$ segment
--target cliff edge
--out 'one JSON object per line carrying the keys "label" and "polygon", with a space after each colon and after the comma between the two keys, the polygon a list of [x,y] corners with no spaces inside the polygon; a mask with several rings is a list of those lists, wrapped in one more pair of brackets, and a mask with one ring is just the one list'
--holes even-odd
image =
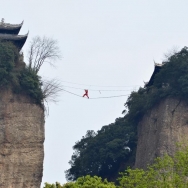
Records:
{"label": "cliff edge", "polygon": [[146,169],[148,164],[152,164],[155,158],[163,156],[166,153],[172,156],[177,149],[176,144],[180,142],[184,142],[188,141],[188,105],[183,101],[173,98],[166,98],[159,103],[146,113],[141,120],[138,125],[138,141],[136,155],[135,168],[142,168]]}
{"label": "cliff edge", "polygon": [[44,138],[44,112],[42,108],[38,105],[34,104],[31,99],[27,96],[13,94],[9,89],[4,91],[0,91],[0,173],[0,187],[5,188],[39,188],[42,180],[43,170],[43,166],[44,150],[43,146]]}

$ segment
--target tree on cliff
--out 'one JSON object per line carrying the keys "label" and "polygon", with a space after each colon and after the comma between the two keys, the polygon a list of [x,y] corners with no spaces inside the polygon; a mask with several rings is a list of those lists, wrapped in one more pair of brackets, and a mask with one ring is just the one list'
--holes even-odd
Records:
{"label": "tree on cliff", "polygon": [[43,96],[41,88],[42,82],[41,84],[41,79],[36,73],[29,71],[22,60],[22,56],[19,52],[16,46],[10,42],[6,42],[0,41],[0,87],[12,89],[13,92],[19,94],[19,93],[23,93],[29,95],[36,103],[41,104],[43,100]]}
{"label": "tree on cliff", "polygon": [[[53,79],[49,81],[45,81],[37,74],[43,63],[50,60],[60,57],[58,54],[59,53],[56,41],[51,40],[46,38],[41,39],[36,37],[32,46],[32,50],[31,50],[33,54],[30,60],[30,64],[27,67],[23,61],[22,54],[20,54],[16,46],[10,42],[0,41],[0,87],[11,88],[13,92],[18,94],[23,93],[30,96],[38,104],[43,105],[43,100],[48,100],[55,101],[59,91],[61,91],[61,85],[57,80]],[[49,62],[53,64],[53,60]],[[36,39],[39,41],[36,43]],[[44,50],[44,52],[41,51]]]}
{"label": "tree on cliff", "polygon": [[38,36],[37,36],[33,38],[30,44],[29,50],[28,53],[28,59],[29,63],[28,67],[29,69],[38,73],[38,72],[43,64],[45,63],[49,63],[50,65],[54,65],[54,62],[58,59],[60,59],[60,51],[56,40],[49,38],[44,37],[42,38]]}
{"label": "tree on cliff", "polygon": [[[60,53],[60,52],[57,41],[51,38],[44,37],[42,38],[38,36],[35,36],[30,43],[30,44],[28,52],[28,59],[29,65],[28,63],[27,69],[31,72],[32,72],[36,74],[38,73],[44,63],[48,63],[53,66],[54,66],[55,61],[61,58]],[[62,89],[60,82],[59,83],[56,79],[53,79],[49,80],[41,80],[41,87],[44,101],[51,101],[56,102],[56,101],[58,94]]]}
{"label": "tree on cliff", "polygon": [[115,122],[107,126],[103,126],[96,134],[94,131],[87,131],[86,135],[79,141],[74,144],[73,148],[75,151],[73,154],[70,162],[71,168],[66,171],[66,178],[69,180],[75,180],[79,177],[87,175],[95,176],[94,175],[102,177],[103,179],[107,178],[110,181],[115,180],[118,174],[118,172],[124,170],[128,166],[132,166],[134,162],[134,156],[136,144],[135,142],[136,136],[134,128],[127,123],[126,118],[118,118]]}
{"label": "tree on cliff", "polygon": [[125,105],[128,111],[130,121],[134,120],[134,121],[138,123],[145,113],[155,105],[167,97],[174,97],[180,100],[183,100],[188,103],[188,97],[187,99],[188,93],[188,48],[184,47],[178,52],[169,57],[168,58],[163,64],[160,71],[158,72],[154,78],[154,81],[152,86],[141,88],[137,91],[132,92],[127,101]]}

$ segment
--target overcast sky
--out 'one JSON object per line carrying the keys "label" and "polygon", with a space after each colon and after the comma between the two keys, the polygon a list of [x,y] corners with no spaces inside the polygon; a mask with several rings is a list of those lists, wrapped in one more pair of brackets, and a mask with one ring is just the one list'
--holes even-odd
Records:
{"label": "overcast sky", "polygon": [[[46,65],[41,68],[40,75],[46,78],[57,78],[62,84],[64,89],[79,95],[83,95],[85,88],[89,88],[89,97],[101,97],[130,94],[134,90],[143,85],[143,81],[149,80],[154,68],[154,62],[161,63],[165,53],[174,48],[180,49],[188,44],[188,25],[187,21],[188,15],[188,1],[184,0],[110,0],[20,0],[1,0],[0,10],[1,16],[7,23],[18,24],[24,20],[24,24],[20,32],[21,36],[29,31],[29,36],[23,49],[25,56],[25,62],[27,63],[26,53],[29,45],[29,41],[36,35],[50,37],[57,40],[61,51],[62,59],[56,63],[56,68]],[[68,93],[62,92],[59,97],[59,101],[57,104],[49,103],[49,115],[46,119],[45,128],[45,141],[44,145],[45,151],[43,179],[42,187],[45,182],[53,183],[57,181],[62,183],[66,182],[64,171],[70,168],[68,162],[71,158],[73,152],[72,146],[85,135],[87,130],[99,130],[103,126],[114,122],[116,118],[122,116],[121,112],[124,110],[124,104],[127,98],[126,96],[117,98],[102,98],[94,100],[89,99],[84,99]],[[119,89],[127,91],[102,91],[100,90],[110,89],[115,90]],[[123,87],[100,87],[98,86],[125,86]],[[70,88],[69,87],[81,88],[81,90]],[[66,82],[79,83],[77,84],[71,84]]]}

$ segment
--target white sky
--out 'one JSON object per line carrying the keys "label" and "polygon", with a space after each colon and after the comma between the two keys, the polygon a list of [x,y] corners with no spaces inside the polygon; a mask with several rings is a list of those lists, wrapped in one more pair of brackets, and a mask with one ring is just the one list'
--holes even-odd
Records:
{"label": "white sky", "polygon": [[[125,92],[93,92],[89,90],[90,97],[95,97],[128,94],[139,86],[143,86],[143,81],[149,80],[154,68],[153,60],[161,64],[163,58],[163,54],[175,47],[181,48],[187,45],[188,39],[188,25],[187,21],[188,15],[188,1],[184,0],[122,0],[32,0],[0,0],[1,3],[0,8],[1,17],[5,18],[5,22],[17,24],[24,20],[24,24],[19,34],[26,34],[29,30],[29,36],[23,49],[26,54],[29,42],[35,35],[52,37],[58,41],[62,54],[62,59],[56,63],[56,69],[46,65],[42,67],[40,74],[46,78],[56,78],[62,81],[91,85],[116,86],[129,86]],[[99,130],[103,125],[107,125],[114,122],[117,117],[120,117],[127,97],[93,100],[83,99],[67,93],[61,92],[58,104],[49,104],[50,114],[46,117],[45,132],[45,141],[44,145],[45,151],[43,182],[41,188],[45,182],[53,183],[57,181],[62,183],[66,182],[64,171],[70,167],[68,163],[73,152],[72,146],[85,135],[87,130]],[[75,90],[64,88],[79,95],[83,94],[83,90]],[[63,82],[60,83],[63,85],[84,88],[82,85],[73,85]],[[92,87],[88,89],[109,89],[111,88]],[[25,53],[25,63],[27,61]]]}

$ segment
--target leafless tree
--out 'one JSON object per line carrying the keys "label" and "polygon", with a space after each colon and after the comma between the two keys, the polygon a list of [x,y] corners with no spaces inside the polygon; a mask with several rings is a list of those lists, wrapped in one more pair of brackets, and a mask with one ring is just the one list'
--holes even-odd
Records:
{"label": "leafless tree", "polygon": [[[51,38],[44,37],[42,38],[38,36],[37,36],[35,37],[34,37],[30,43],[30,44],[28,52],[28,59],[29,63],[27,67],[29,70],[33,71],[37,74],[44,63],[49,63],[50,65],[54,65],[55,61],[59,59],[60,59],[60,51],[58,46],[57,41]],[[57,102],[57,98],[59,93],[62,89],[60,82],[59,82],[55,79],[51,79],[53,80],[45,81],[47,80],[42,80],[42,88],[43,97],[44,101],[48,101]]]}
{"label": "leafless tree", "polygon": [[52,65],[54,65],[54,62],[58,59],[60,59],[60,51],[56,40],[49,38],[44,37],[42,38],[38,36],[37,36],[33,38],[30,44],[29,50],[28,53],[29,69],[35,71],[37,74],[44,62],[48,63]]}
{"label": "leafless tree", "polygon": [[45,101],[48,101],[57,102],[57,98],[59,94],[60,91],[62,91],[62,87],[59,81],[55,79],[54,79],[47,81],[43,81],[42,91],[43,93],[43,97]]}

